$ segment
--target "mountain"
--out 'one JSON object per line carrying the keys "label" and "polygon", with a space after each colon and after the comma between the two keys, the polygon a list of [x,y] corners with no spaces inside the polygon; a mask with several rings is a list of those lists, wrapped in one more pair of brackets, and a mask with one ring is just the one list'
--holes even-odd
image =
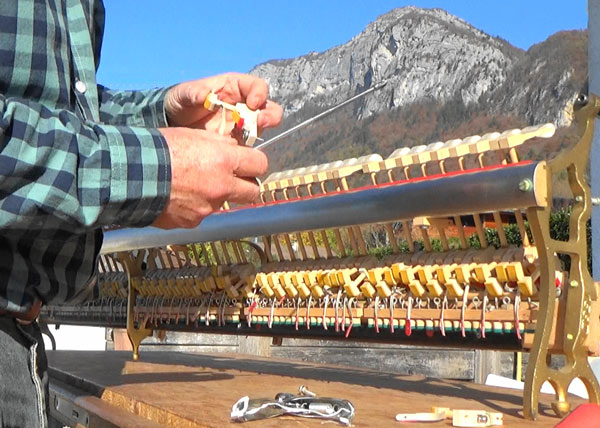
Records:
{"label": "mountain", "polygon": [[[251,73],[265,78],[270,84],[271,96],[284,107],[285,120],[282,128],[267,135],[272,136],[384,80],[389,82],[382,88],[268,149],[272,171],[335,160],[371,153],[387,156],[396,148],[552,121],[559,127],[568,127],[572,121],[572,102],[580,91],[585,90],[587,78],[587,33],[579,31],[557,33],[547,40],[524,51],[499,38],[488,35],[460,19],[440,9],[425,9],[406,7],[393,10],[370,23],[365,30],[344,44],[320,53],[313,52],[295,59],[273,60],[256,66]],[[554,150],[574,139],[566,131],[558,134],[566,140],[547,144],[544,148],[525,154],[529,157]]]}

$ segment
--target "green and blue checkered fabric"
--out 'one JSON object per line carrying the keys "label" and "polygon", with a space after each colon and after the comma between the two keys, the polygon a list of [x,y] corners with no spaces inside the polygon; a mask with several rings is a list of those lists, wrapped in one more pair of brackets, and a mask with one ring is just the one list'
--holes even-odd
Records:
{"label": "green and blue checkered fabric", "polygon": [[167,126],[164,108],[165,89],[142,91],[113,91],[96,84],[95,75],[99,60],[104,23],[104,7],[101,0],[0,0],[0,309],[25,312],[36,298],[48,303],[74,302],[81,299],[93,278],[102,237],[101,227],[111,225],[136,227],[148,225],[159,215],[167,201],[170,189],[170,164],[166,142],[156,128]]}

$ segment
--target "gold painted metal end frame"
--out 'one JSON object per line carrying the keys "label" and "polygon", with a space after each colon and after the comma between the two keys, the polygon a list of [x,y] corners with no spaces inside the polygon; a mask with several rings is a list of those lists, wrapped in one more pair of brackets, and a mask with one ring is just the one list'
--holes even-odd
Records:
{"label": "gold painted metal end frame", "polygon": [[[554,412],[561,417],[567,414],[571,409],[567,394],[568,387],[575,378],[579,378],[585,385],[591,403],[600,404],[600,387],[588,361],[588,356],[598,353],[598,290],[588,270],[587,257],[586,225],[591,216],[591,192],[584,176],[588,163],[594,128],[594,122],[600,110],[600,99],[594,95],[579,98],[576,105],[576,118],[579,130],[580,139],[573,148],[560,154],[548,163],[546,172],[549,200],[547,206],[528,209],[527,213],[540,261],[540,285],[539,292],[540,310],[526,374],[524,394],[524,417],[535,420],[538,412],[539,395],[542,384],[547,381],[554,387],[556,398],[552,405]],[[551,238],[549,225],[552,206],[552,175],[562,171],[567,171],[568,180],[574,199],[570,220],[568,241],[559,241]],[[555,272],[561,269],[558,255],[568,255],[571,262],[566,281],[557,290]],[[552,354],[564,355],[565,365],[558,369],[550,367],[550,358]],[[555,339],[551,345],[551,334]]]}

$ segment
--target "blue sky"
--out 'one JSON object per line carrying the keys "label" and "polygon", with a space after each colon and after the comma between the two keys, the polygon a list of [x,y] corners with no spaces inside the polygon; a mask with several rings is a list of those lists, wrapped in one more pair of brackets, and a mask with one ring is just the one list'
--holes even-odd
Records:
{"label": "blue sky", "polygon": [[581,0],[415,0],[411,1],[375,0],[236,0],[214,1],[190,0],[104,0],[106,11],[106,29],[98,79],[100,83],[117,89],[142,89],[173,84],[185,80],[231,71],[246,72],[259,63],[272,59],[291,58],[313,51],[323,51],[347,41],[360,32],[378,16],[398,7],[413,5],[426,8],[438,7],[446,10],[489,34],[502,37],[517,47],[526,49],[560,30],[587,28],[587,0]]}

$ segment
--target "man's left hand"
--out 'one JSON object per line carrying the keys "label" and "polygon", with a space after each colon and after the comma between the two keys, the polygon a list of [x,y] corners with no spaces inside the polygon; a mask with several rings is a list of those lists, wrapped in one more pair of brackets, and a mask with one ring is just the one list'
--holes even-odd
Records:
{"label": "man's left hand", "polygon": [[[220,100],[231,104],[244,103],[252,110],[260,109],[257,120],[259,129],[278,126],[282,120],[283,110],[278,104],[268,99],[268,85],[264,80],[247,74],[229,73],[222,75],[181,83],[170,89],[166,96],[165,107],[170,126],[204,129],[215,132],[222,128],[222,114],[220,110],[212,112],[204,109],[204,102],[208,94],[212,91],[216,93]],[[226,133],[230,133],[234,126],[231,114],[228,113],[224,128]]]}

